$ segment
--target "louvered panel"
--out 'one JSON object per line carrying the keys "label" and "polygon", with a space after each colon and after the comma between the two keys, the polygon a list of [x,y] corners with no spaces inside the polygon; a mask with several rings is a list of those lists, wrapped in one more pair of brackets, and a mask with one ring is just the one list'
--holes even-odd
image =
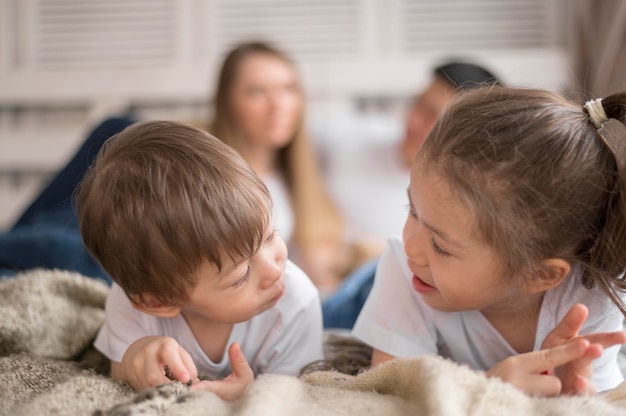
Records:
{"label": "louvered panel", "polygon": [[361,24],[362,7],[359,0],[244,0],[216,1],[214,23],[216,28],[214,32],[213,54],[216,59],[221,59],[222,55],[236,43],[252,39],[263,39],[276,43],[300,60],[311,61],[329,60],[339,57],[350,59],[358,53]]}
{"label": "louvered panel", "polygon": [[554,20],[551,14],[551,2],[542,0],[475,0],[471,1],[455,0],[438,0],[434,1],[418,0],[402,0],[400,9],[401,47],[404,52],[411,53],[433,50],[446,50],[461,51],[466,49],[481,50],[496,49],[535,48],[551,47],[554,32],[551,26]]}
{"label": "louvered panel", "polygon": [[33,18],[33,62],[37,67],[47,69],[95,69],[151,67],[169,64],[176,55],[177,23],[176,0],[39,0],[34,3]]}

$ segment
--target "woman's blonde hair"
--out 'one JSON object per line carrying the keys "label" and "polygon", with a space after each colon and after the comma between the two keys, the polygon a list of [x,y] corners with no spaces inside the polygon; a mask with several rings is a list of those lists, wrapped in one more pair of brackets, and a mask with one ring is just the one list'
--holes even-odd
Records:
{"label": "woman's blonde hair", "polygon": [[[286,146],[278,150],[278,169],[286,183],[294,212],[295,224],[292,242],[304,253],[322,244],[336,244],[343,238],[343,220],[325,188],[310,140],[305,130],[304,113],[303,109],[292,139]],[[242,146],[242,134],[230,101],[237,77],[243,62],[249,57],[255,55],[264,55],[280,59],[295,70],[295,65],[284,53],[263,42],[242,43],[230,51],[224,61],[220,72],[215,101],[215,113],[213,121],[209,126],[210,132],[237,150]],[[303,92],[298,84],[298,90],[301,98],[304,103]]]}

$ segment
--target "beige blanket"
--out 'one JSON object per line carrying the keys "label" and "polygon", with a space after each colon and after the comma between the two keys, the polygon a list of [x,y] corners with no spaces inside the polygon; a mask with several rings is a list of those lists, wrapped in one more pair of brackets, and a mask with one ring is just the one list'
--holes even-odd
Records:
{"label": "beige blanket", "polygon": [[97,281],[69,272],[40,270],[23,274],[14,279],[0,281],[0,414],[5,415],[186,415],[346,415],[350,414],[421,415],[626,415],[626,384],[603,396],[582,397],[538,398],[528,396],[509,385],[448,361],[434,357],[391,361],[374,369],[352,376],[330,371],[319,371],[300,378],[276,375],[261,375],[252,383],[240,401],[228,404],[211,393],[201,392],[191,393],[179,382],[137,393],[127,386],[97,373],[94,368],[104,371],[106,361],[89,346],[103,318],[103,306],[108,288]]}

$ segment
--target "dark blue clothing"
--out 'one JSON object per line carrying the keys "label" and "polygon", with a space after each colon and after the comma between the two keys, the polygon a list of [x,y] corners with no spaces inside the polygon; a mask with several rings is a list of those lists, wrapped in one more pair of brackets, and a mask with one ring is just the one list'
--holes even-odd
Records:
{"label": "dark blue clothing", "polygon": [[349,275],[336,292],[322,302],[323,323],[325,328],[339,328],[352,329],[357,318],[370,292],[373,285],[378,259],[374,259],[366,263]]}
{"label": "dark blue clothing", "polygon": [[[107,139],[121,131],[135,122],[129,118],[110,118],[99,124],[89,135],[80,148],[70,161],[52,180],[24,212],[17,221],[14,227],[38,222],[41,216],[48,217],[43,220],[48,221],[50,215],[55,216],[54,210],[61,210],[62,216],[67,214],[66,208],[71,208],[71,197],[88,168],[94,160],[99,150]],[[72,216],[61,218],[54,218],[55,223],[59,220],[72,220]]]}
{"label": "dark blue clothing", "polygon": [[80,148],[70,161],[52,180],[24,212],[10,231],[0,235],[0,275],[10,275],[16,272],[36,268],[54,268],[75,271],[88,276],[102,279],[111,285],[111,279],[88,252],[82,240],[78,227],[76,215],[72,205],[72,195],[89,167],[93,162],[99,150],[107,139],[135,122],[129,118],[110,118],[98,125],[89,135]]}

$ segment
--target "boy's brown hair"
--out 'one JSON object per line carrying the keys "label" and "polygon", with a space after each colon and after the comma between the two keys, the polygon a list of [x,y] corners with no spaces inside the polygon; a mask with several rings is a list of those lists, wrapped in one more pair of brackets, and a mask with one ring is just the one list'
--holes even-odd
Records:
{"label": "boy's brown hair", "polygon": [[79,226],[86,246],[107,272],[131,299],[143,300],[142,296],[148,294],[165,303],[172,304],[187,300],[189,290],[196,283],[194,273],[204,260],[214,264],[220,269],[226,257],[236,261],[250,256],[259,248],[271,219],[271,198],[266,187],[234,150],[210,134],[185,124],[165,121],[147,121],[134,124],[107,141],[100,151],[94,164],[86,174],[75,196]]}

